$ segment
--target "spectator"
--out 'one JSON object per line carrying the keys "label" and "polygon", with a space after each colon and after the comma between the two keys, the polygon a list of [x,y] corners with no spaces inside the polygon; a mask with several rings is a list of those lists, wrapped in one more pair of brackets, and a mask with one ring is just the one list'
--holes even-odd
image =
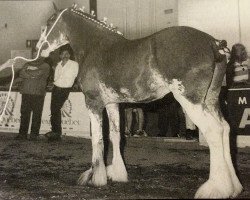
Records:
{"label": "spectator", "polygon": [[61,109],[63,106],[68,97],[70,92],[78,73],[79,67],[78,63],[70,59],[71,54],[71,51],[68,45],[61,47],[59,54],[61,60],[57,65],[55,69],[54,80],[54,85],[52,90],[51,99],[51,122],[52,130],[45,135],[48,139],[50,141],[57,141],[61,139],[62,132],[61,121]]}
{"label": "spectator", "polygon": [[32,122],[31,127],[30,140],[38,140],[41,123],[41,119],[46,91],[47,80],[49,76],[50,68],[48,64],[44,62],[44,58],[37,59],[38,60],[25,64],[21,71],[19,75],[22,80],[20,91],[22,95],[21,108],[21,117],[19,133],[15,139],[20,140],[24,140],[28,139],[28,132],[30,121],[31,111],[32,113]]}
{"label": "spectator", "polygon": [[[180,106],[179,104],[174,97],[172,93],[171,93],[167,95],[162,99],[160,101],[160,107],[158,111],[158,124],[159,132],[158,137],[178,137],[180,126],[180,121],[179,112]],[[169,127],[172,130],[170,131],[169,132]]]}
{"label": "spectator", "polygon": [[248,82],[249,78],[248,67],[249,67],[248,62],[248,58],[247,51],[244,45],[239,43],[232,45],[231,55],[228,63],[226,75],[226,83],[228,88],[232,87],[233,86],[245,84]]}
{"label": "spectator", "polygon": [[227,65],[226,80],[227,90],[226,89],[227,94],[223,96],[221,94],[222,98],[222,99],[226,99],[222,102],[226,102],[224,112],[223,114],[230,125],[231,130],[230,141],[234,147],[236,144],[236,134],[239,125],[235,120],[235,114],[237,114],[230,109],[228,109],[236,105],[235,104],[235,98],[233,97],[233,93],[229,92],[228,91],[229,88],[236,87],[240,86],[241,87],[249,83],[249,68],[248,57],[246,48],[243,44],[237,43],[232,46],[231,53],[228,64]]}
{"label": "spectator", "polygon": [[228,107],[230,102],[228,102],[228,89],[232,87],[239,86],[241,86],[247,84],[249,80],[249,68],[247,51],[244,45],[239,43],[237,43],[233,45],[231,50],[231,54],[229,58],[229,62],[227,63],[226,78],[222,85],[219,97],[219,101],[221,110],[223,114],[223,115],[228,122],[230,121],[229,116],[229,112]]}
{"label": "spectator", "polygon": [[[132,107],[134,106],[126,108],[125,109],[125,135],[128,136],[133,136],[135,137],[146,136],[144,137],[148,136],[144,129],[144,121],[145,123],[143,109],[140,107]],[[138,129],[134,132],[136,133],[132,133],[132,129],[133,113],[135,114],[135,119],[138,126]]]}

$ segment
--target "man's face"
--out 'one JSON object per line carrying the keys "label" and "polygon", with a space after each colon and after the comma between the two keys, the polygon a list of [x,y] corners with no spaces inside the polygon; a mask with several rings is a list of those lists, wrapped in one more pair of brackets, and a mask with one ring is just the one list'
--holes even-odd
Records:
{"label": "man's face", "polygon": [[63,61],[68,61],[70,58],[70,53],[66,50],[65,50],[61,52],[60,55],[60,59]]}

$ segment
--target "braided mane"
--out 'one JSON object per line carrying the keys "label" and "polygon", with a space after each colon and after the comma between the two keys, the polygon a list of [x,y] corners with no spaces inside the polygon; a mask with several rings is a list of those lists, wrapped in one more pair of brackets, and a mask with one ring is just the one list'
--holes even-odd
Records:
{"label": "braided mane", "polygon": [[101,21],[97,19],[94,18],[94,16],[85,12],[84,12],[81,10],[74,8],[72,8],[69,10],[80,16],[83,18],[84,18],[97,24],[98,25],[103,27],[104,28],[108,29],[108,30],[117,34],[121,36],[123,36],[123,34],[119,31],[116,30],[116,27],[111,26],[106,23],[105,21]]}

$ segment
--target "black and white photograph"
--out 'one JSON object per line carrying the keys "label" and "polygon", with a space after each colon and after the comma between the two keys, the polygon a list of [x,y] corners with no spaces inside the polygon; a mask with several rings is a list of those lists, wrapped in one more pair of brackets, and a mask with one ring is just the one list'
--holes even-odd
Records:
{"label": "black and white photograph", "polygon": [[250,0],[4,0],[0,0],[0,194],[0,200],[74,200],[105,199],[109,200],[138,199],[250,199],[250,193]]}

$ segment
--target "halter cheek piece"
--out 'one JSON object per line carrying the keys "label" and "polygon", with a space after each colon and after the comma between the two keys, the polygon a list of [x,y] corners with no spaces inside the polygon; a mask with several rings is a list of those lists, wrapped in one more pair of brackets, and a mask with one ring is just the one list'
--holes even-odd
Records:
{"label": "halter cheek piece", "polygon": [[36,56],[35,61],[38,57],[40,53],[40,51],[42,47],[45,43],[47,43],[50,49],[51,46],[48,40],[47,39],[47,38],[55,26],[58,21],[62,15],[68,8],[67,8],[63,10],[59,15],[55,21],[47,34],[46,33],[47,29],[47,25],[46,27],[42,34],[41,35],[41,40],[43,40],[43,41],[40,46],[38,51],[37,58]]}

